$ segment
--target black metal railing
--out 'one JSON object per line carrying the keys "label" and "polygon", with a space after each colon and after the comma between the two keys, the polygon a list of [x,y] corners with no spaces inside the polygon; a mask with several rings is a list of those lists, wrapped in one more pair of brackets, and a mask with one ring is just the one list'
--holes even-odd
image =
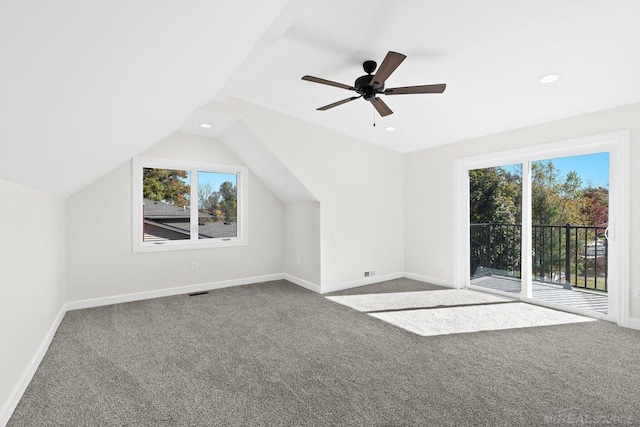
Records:
{"label": "black metal railing", "polygon": [[471,273],[472,277],[494,274],[520,277],[521,269],[521,224],[507,224],[483,223],[481,224],[471,224],[470,232],[471,242]]}
{"label": "black metal railing", "polygon": [[[607,226],[578,226],[566,224],[564,225],[532,225],[532,268],[534,281],[558,284],[568,287],[576,287],[607,292],[607,269],[608,249],[607,240],[603,237]],[[520,224],[482,223],[484,224],[471,224],[470,232],[471,248],[470,264],[472,278],[492,274],[519,278],[521,274],[521,238],[522,228]]]}

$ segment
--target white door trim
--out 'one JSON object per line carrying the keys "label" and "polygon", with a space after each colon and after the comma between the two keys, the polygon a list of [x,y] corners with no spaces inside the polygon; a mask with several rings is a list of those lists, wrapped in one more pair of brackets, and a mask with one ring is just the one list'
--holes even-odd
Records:
{"label": "white door trim", "polygon": [[453,163],[453,192],[459,196],[453,198],[454,237],[453,270],[454,287],[461,288],[468,286],[470,277],[468,257],[470,251],[469,244],[469,189],[468,174],[470,170],[519,163],[524,163],[551,158],[573,156],[608,151],[610,155],[610,168],[609,221],[613,226],[613,236],[609,243],[609,283],[613,284],[609,290],[609,309],[611,315],[607,318],[621,326],[629,327],[629,307],[630,297],[629,274],[630,192],[630,130],[624,130],[615,132],[537,145],[521,148],[455,159]]}

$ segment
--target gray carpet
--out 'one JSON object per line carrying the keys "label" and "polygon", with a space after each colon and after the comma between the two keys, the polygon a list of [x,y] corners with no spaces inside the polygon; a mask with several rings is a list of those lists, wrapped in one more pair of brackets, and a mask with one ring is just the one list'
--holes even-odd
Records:
{"label": "gray carpet", "polygon": [[[585,323],[428,337],[418,336],[284,281],[216,290],[200,297],[177,296],[70,312],[66,315],[42,363],[8,425],[15,426],[287,426],[505,425],[535,425],[597,422],[612,425],[640,425],[640,373],[636,368],[640,346],[640,333],[600,321]],[[374,292],[393,291],[397,281],[375,286]],[[424,291],[422,284],[403,281],[400,286]]]}

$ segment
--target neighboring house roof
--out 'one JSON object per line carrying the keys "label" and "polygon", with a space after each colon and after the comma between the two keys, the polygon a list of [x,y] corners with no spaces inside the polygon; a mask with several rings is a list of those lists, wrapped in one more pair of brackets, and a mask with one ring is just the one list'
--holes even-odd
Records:
{"label": "neighboring house roof", "polygon": [[[184,235],[188,236],[190,232],[190,212],[188,207],[184,208],[168,203],[160,202],[145,198],[143,199],[144,205],[145,233],[145,241],[158,240],[170,240],[183,239],[179,235]],[[201,221],[198,227],[198,235],[202,238],[224,238],[237,236],[237,222],[219,222]],[[213,219],[212,215],[199,212],[198,214],[200,219]],[[173,233],[170,237],[167,233]]]}
{"label": "neighboring house roof", "polygon": [[[189,236],[191,223],[177,220],[173,221],[168,220],[156,221],[145,219],[145,227],[144,231],[145,235],[144,241],[165,240],[180,240],[186,238],[183,236]],[[201,238],[231,238],[237,236],[237,222],[206,222],[208,223],[198,225],[198,236]]]}
{"label": "neighboring house roof", "polygon": [[[155,201],[150,199],[145,198],[143,199],[144,209],[144,217],[151,219],[178,218],[189,218],[190,216],[189,208],[184,206],[184,208],[168,203]],[[198,214],[199,218],[213,218],[211,215],[200,212]]]}
{"label": "neighboring house roof", "polygon": [[[203,224],[198,224],[198,235],[204,238],[216,238],[237,237],[237,222],[208,222]],[[176,231],[181,230],[188,234],[190,229],[190,224],[188,223],[177,221],[170,221],[164,220],[161,224],[165,226],[170,227]]]}

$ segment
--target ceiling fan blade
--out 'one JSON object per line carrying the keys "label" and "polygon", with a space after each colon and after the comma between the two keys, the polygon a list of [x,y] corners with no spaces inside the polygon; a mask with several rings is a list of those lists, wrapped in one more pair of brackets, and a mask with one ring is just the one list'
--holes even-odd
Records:
{"label": "ceiling fan blade", "polygon": [[327,85],[355,91],[356,90],[354,87],[344,84],[324,79],[312,76],[306,75],[301,79],[308,81]]}
{"label": "ceiling fan blade", "polygon": [[413,94],[438,93],[443,93],[446,88],[446,84],[436,84],[430,85],[415,86],[392,88],[386,89],[383,93],[386,95]]}
{"label": "ceiling fan blade", "polygon": [[407,56],[396,52],[389,51],[381,64],[378,68],[376,73],[371,81],[371,85],[376,89],[383,86],[386,80],[395,70],[402,62]]}
{"label": "ceiling fan blade", "polygon": [[377,98],[372,98],[370,101],[375,108],[382,117],[389,115],[394,113],[382,99],[375,97]]}
{"label": "ceiling fan blade", "polygon": [[317,109],[317,110],[322,111],[324,111],[335,107],[360,98],[360,96],[356,97],[353,97],[341,100],[325,106],[318,108]]}

